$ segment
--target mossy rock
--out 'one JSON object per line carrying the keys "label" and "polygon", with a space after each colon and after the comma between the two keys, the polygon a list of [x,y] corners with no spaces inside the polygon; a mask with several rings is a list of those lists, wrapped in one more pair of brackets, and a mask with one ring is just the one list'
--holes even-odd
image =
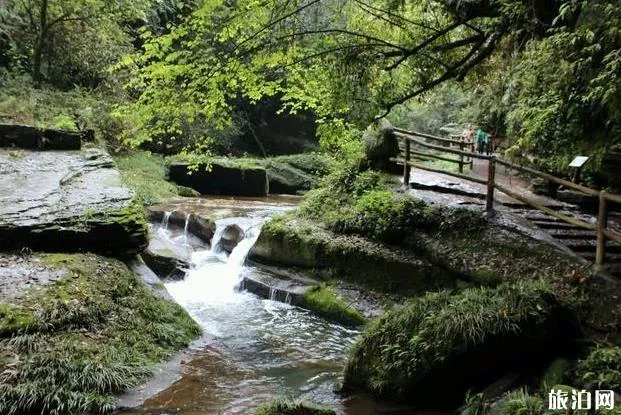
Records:
{"label": "mossy rock", "polygon": [[[91,254],[42,254],[31,256],[46,267],[63,271],[62,276],[48,285],[29,291],[29,295],[15,302],[0,302],[0,354],[5,356],[4,365],[11,365],[0,381],[0,413],[45,413],[62,414],[107,412],[114,408],[116,394],[138,384],[151,374],[157,364],[167,359],[178,350],[183,349],[201,333],[199,327],[179,305],[157,296],[120,261]],[[6,369],[0,362],[0,370]]]}
{"label": "mossy rock", "polygon": [[251,164],[234,163],[225,159],[212,160],[208,169],[205,164],[200,164],[195,168],[189,163],[174,162],[169,167],[169,178],[179,185],[189,187],[205,195],[248,196],[255,196],[259,197],[268,195],[268,177],[265,168]]}
{"label": "mossy rock", "polygon": [[397,291],[403,294],[412,294],[454,286],[455,279],[441,269],[409,252],[353,235],[339,235],[324,228],[315,223],[289,215],[275,218],[265,224],[257,241],[249,253],[249,259],[267,264],[302,267],[311,269],[326,278],[337,278],[351,281],[389,292]]}
{"label": "mossy rock", "polygon": [[264,405],[256,409],[252,413],[252,415],[336,415],[336,412],[330,409],[317,407],[313,405],[301,403],[295,403],[282,400],[278,400],[269,404]]}
{"label": "mossy rock", "polygon": [[359,326],[365,324],[365,318],[361,315],[359,311],[349,305],[329,287],[324,285],[319,285],[299,296],[296,300],[296,305],[312,311],[325,319],[339,323],[348,326]]}
{"label": "mossy rock", "polygon": [[399,154],[399,148],[397,139],[393,132],[391,123],[387,120],[383,118],[376,121],[367,128],[363,135],[363,140],[365,144],[365,153],[366,159],[370,167],[381,170],[393,172],[396,170],[396,164],[389,159],[395,157]]}
{"label": "mossy rock", "polygon": [[456,294],[445,292],[429,294],[391,311],[369,324],[352,351],[345,371],[344,390],[365,390],[379,397],[396,400],[422,407],[435,408],[439,406],[450,409],[458,407],[469,389],[489,385],[507,373],[527,367],[536,367],[549,360],[552,354],[564,349],[579,335],[572,326],[573,322],[542,282],[500,285],[496,288],[471,288]]}

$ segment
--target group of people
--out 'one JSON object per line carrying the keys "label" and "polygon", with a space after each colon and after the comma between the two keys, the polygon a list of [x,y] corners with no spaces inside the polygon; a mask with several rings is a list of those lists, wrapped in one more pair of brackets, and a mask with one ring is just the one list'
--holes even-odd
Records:
{"label": "group of people", "polygon": [[480,126],[475,132],[470,124],[468,127],[462,134],[462,138],[470,142],[474,141],[475,145],[475,150],[480,154],[484,154],[491,155],[494,149],[493,138],[492,133],[486,133]]}

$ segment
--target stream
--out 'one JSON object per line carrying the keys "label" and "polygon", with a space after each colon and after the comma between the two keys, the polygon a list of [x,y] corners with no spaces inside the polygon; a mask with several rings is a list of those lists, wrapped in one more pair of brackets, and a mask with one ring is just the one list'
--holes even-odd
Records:
{"label": "stream", "polygon": [[[245,258],[259,235],[262,226],[269,217],[292,208],[295,204],[290,200],[273,202],[262,200],[203,199],[195,201],[193,205],[175,206],[170,208],[192,211],[218,212],[217,228],[211,247],[196,240],[183,229],[168,226],[167,217],[159,224],[152,224],[151,232],[158,242],[190,260],[191,268],[183,280],[166,282],[165,286],[174,299],[190,313],[203,329],[203,336],[180,358],[181,372],[176,374],[175,380],[127,414],[249,414],[252,409],[277,397],[300,399],[333,408],[343,413],[363,414],[358,405],[371,408],[360,398],[346,402],[333,392],[334,385],[341,379],[347,351],[355,341],[360,332],[327,321],[305,310],[285,303],[263,299],[239,289],[244,274],[259,271],[253,266],[245,264]],[[230,224],[236,224],[244,230],[245,236],[228,256],[220,247],[218,241],[223,229]],[[171,376],[166,367],[160,375],[140,392],[147,395],[162,388],[157,379]]]}

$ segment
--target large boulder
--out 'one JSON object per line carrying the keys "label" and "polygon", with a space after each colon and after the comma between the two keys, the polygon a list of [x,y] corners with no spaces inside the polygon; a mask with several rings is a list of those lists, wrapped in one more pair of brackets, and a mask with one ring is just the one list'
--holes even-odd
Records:
{"label": "large boulder", "polygon": [[344,391],[365,390],[377,396],[426,408],[458,408],[468,390],[479,391],[507,374],[537,368],[572,345],[579,335],[569,314],[559,305],[549,289],[537,281],[490,288],[471,288],[454,295],[447,291],[429,294],[388,312],[368,326],[351,353],[345,372]]}
{"label": "large boulder", "polygon": [[32,126],[15,124],[0,124],[0,147],[11,147],[29,149],[50,150],[48,149],[61,150],[76,150],[81,148],[81,142],[83,139],[89,141],[93,134],[93,130],[83,131],[70,131],[54,129],[43,129]]}
{"label": "large boulder", "polygon": [[371,124],[365,131],[363,135],[363,139],[365,146],[365,153],[367,162],[371,168],[393,172],[397,170],[396,164],[389,160],[399,155],[399,147],[397,139],[394,134],[392,124],[387,120],[383,118]]}
{"label": "large boulder", "polygon": [[262,160],[267,172],[269,180],[269,190],[271,194],[297,194],[311,189],[317,182],[318,178],[326,174],[331,170],[333,163],[327,156],[316,153],[304,153],[291,155],[275,157]]}
{"label": "large boulder", "polygon": [[141,252],[147,245],[147,225],[142,207],[133,202],[134,193],[124,184],[110,156],[100,148],[78,151],[0,150],[0,249],[7,250],[25,247],[50,251],[89,251],[117,255]]}
{"label": "large boulder", "polygon": [[221,160],[213,160],[208,171],[204,165],[199,165],[197,169],[192,169],[190,165],[186,163],[174,163],[169,166],[169,176],[171,180],[180,185],[192,188],[203,194],[235,196],[255,196],[259,197],[268,195],[268,180],[265,168],[253,165],[245,165],[242,163],[231,163]]}

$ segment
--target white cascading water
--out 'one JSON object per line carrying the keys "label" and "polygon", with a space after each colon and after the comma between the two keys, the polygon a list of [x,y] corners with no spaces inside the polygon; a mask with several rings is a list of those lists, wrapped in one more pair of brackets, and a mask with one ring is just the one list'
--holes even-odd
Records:
{"label": "white cascading water", "polygon": [[[155,232],[165,246],[171,246],[180,252],[188,251],[191,267],[183,280],[167,282],[165,286],[174,299],[187,310],[203,329],[202,342],[218,352],[228,363],[227,369],[217,374],[212,373],[205,379],[215,390],[201,402],[203,413],[243,414],[260,402],[275,396],[292,396],[308,398],[319,403],[334,405],[336,397],[331,391],[334,382],[340,375],[346,350],[353,342],[358,332],[326,321],[306,311],[290,305],[290,295],[282,303],[276,302],[277,290],[271,290],[269,301],[239,289],[243,276],[257,271],[254,267],[243,264],[250,250],[260,234],[262,225],[274,212],[256,211],[242,217],[233,217],[217,220],[212,246],[198,245],[192,235],[187,233],[187,220],[183,234],[168,228],[167,215]],[[226,227],[233,224],[243,229],[244,237],[228,256],[221,248],[219,243]],[[241,385],[231,371],[246,379]]]}

